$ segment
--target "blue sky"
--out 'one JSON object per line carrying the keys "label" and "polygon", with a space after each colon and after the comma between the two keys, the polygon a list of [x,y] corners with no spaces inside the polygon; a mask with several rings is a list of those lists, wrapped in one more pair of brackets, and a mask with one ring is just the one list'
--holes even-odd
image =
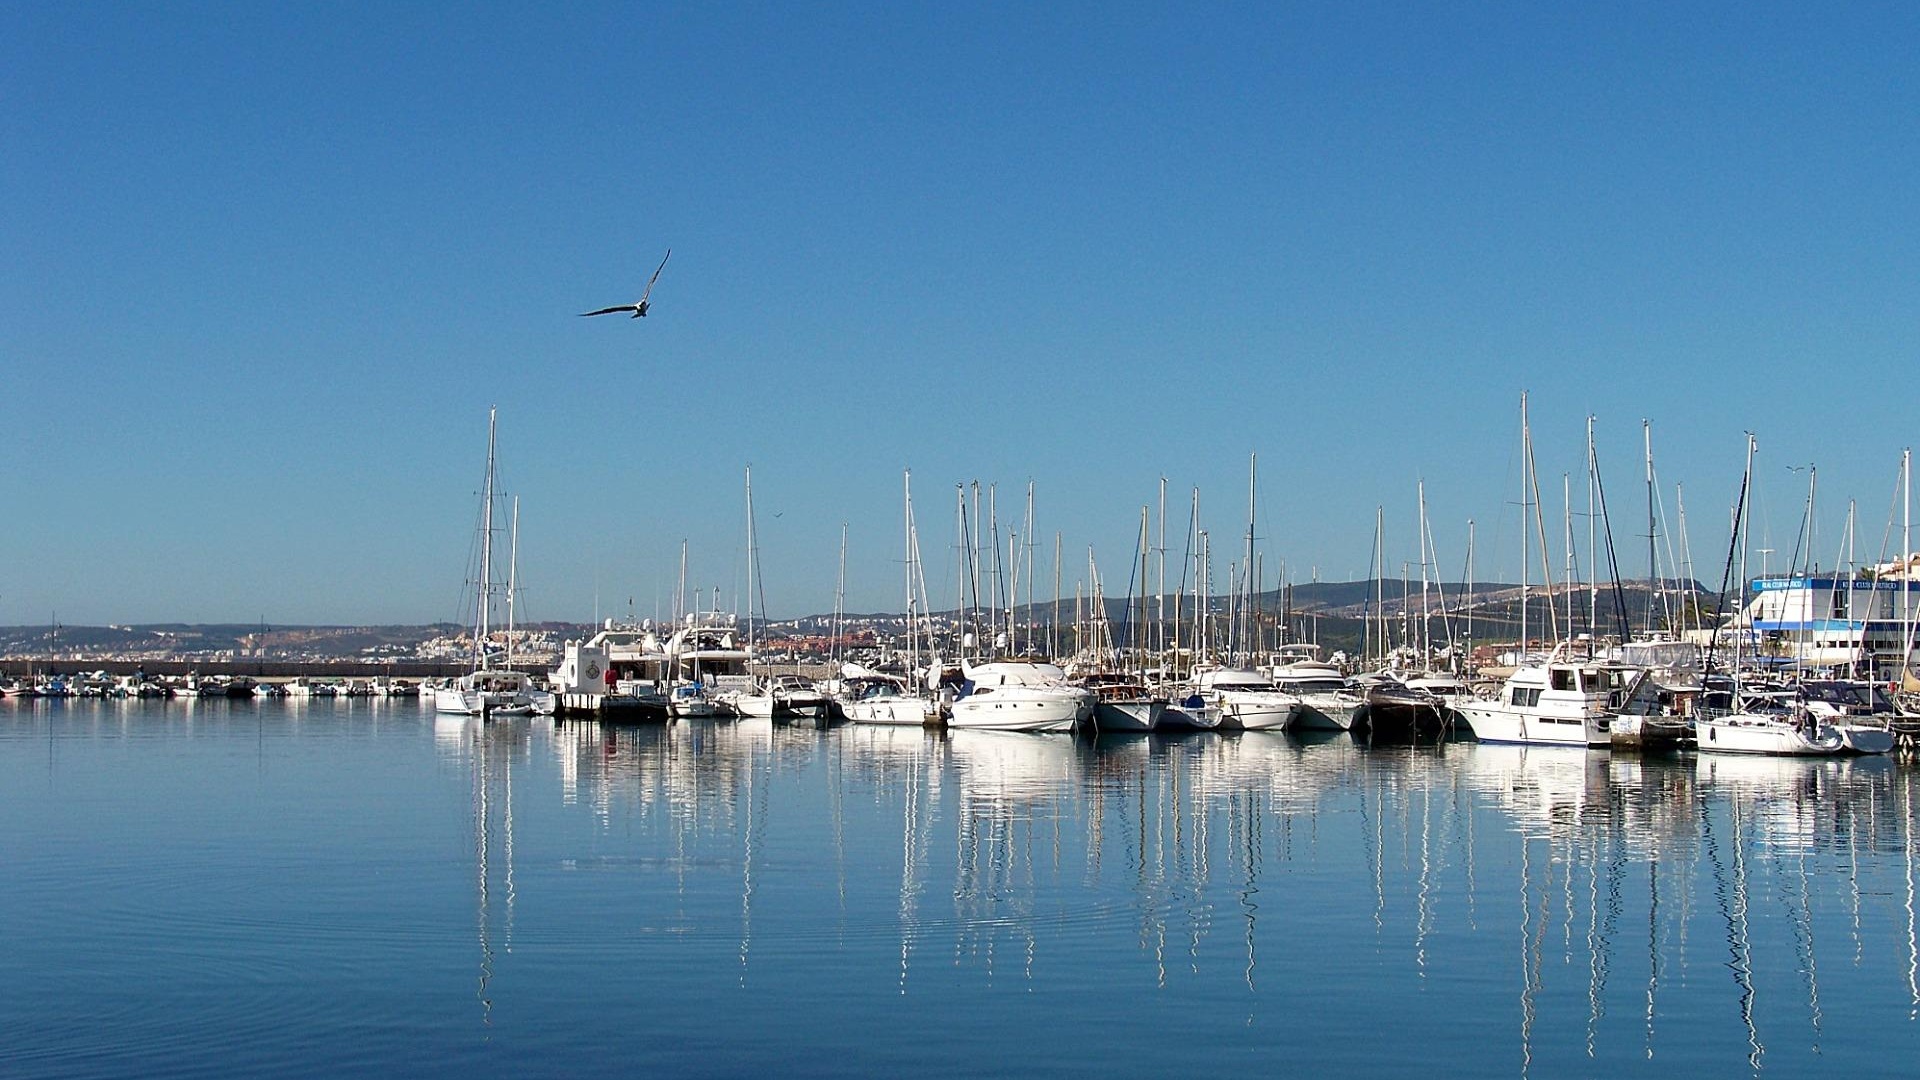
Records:
{"label": "blue sky", "polygon": [[[1862,553],[1879,552],[1902,447],[1912,442],[1920,215],[1915,215],[1918,8],[1745,6],[1106,5],[915,5],[10,5],[0,11],[0,352],[0,621],[409,621],[457,617],[490,407],[500,406],[502,481],[522,498],[521,569],[531,615],[572,619],[669,602],[684,538],[696,580],[732,598],[743,584],[743,467],[753,464],[768,605],[776,616],[832,608],[841,524],[848,524],[850,609],[899,607],[900,469],[911,466],[930,579],[948,570],[955,482],[998,482],[1005,524],[1034,480],[1045,594],[1058,532],[1069,593],[1093,544],[1111,592],[1124,588],[1139,510],[1169,478],[1179,548],[1192,487],[1221,554],[1244,532],[1247,454],[1260,454],[1261,543],[1270,576],[1354,578],[1367,572],[1375,506],[1385,509],[1389,568],[1416,557],[1414,483],[1423,476],[1440,558],[1456,574],[1475,518],[1480,577],[1518,575],[1518,395],[1530,391],[1543,485],[1582,468],[1585,417],[1595,415],[1620,547],[1639,550],[1641,418],[1651,418],[1662,481],[1684,483],[1697,563],[1717,569],[1747,429],[1758,433],[1762,542],[1790,549],[1809,461],[1820,465],[1822,561],[1833,560],[1847,498],[1859,499]],[[575,313],[632,299],[666,247],[675,251],[644,322]]]}

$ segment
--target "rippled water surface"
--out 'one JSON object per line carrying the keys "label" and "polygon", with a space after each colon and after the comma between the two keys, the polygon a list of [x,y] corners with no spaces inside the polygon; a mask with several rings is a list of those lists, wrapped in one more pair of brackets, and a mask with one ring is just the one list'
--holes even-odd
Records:
{"label": "rippled water surface", "polygon": [[0,1076],[417,1075],[1166,1075],[1230,1070],[1307,1075],[1905,1075],[1920,1048],[1920,936],[1916,936],[1916,770],[1894,761],[1654,760],[1464,744],[1414,750],[1264,734],[1110,739],[721,722],[645,728],[439,718],[411,702],[8,702],[0,706]]}

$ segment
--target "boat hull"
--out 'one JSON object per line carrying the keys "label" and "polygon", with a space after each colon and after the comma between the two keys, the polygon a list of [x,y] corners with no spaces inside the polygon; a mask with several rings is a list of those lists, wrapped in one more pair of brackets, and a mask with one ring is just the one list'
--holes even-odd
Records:
{"label": "boat hull", "polygon": [[1737,715],[1696,721],[1697,748],[1703,753],[1733,753],[1778,756],[1829,756],[1842,751],[1842,737],[1831,729],[1823,729],[1812,736],[1791,724],[1772,717]]}
{"label": "boat hull", "polygon": [[1142,699],[1129,701],[1100,701],[1095,705],[1094,722],[1097,730],[1103,733],[1149,732],[1156,729],[1167,709],[1167,702],[1159,699]]}
{"label": "boat hull", "polygon": [[1294,727],[1299,730],[1350,731],[1362,703],[1330,695],[1310,695],[1302,695],[1294,720]]}
{"label": "boat hull", "polygon": [[1544,716],[1510,708],[1499,703],[1461,704],[1456,709],[1467,722],[1476,738],[1481,742],[1532,745],[1555,745],[1589,747],[1607,747],[1611,745],[1610,725],[1604,718]]}
{"label": "boat hull", "polygon": [[929,702],[917,697],[885,697],[850,702],[843,705],[842,710],[851,722],[866,724],[901,726],[926,726],[935,722],[936,715]]}
{"label": "boat hull", "polygon": [[950,726],[959,729],[1038,732],[1070,732],[1093,712],[1082,698],[1063,696],[1033,696],[997,692],[990,697],[984,695],[962,698],[953,702]]}
{"label": "boat hull", "polygon": [[1186,704],[1170,703],[1163,712],[1158,723],[1158,730],[1217,730],[1221,725],[1221,718],[1218,709],[1200,702]]}
{"label": "boat hull", "polygon": [[1889,728],[1856,724],[1852,725],[1835,725],[1831,729],[1841,740],[1840,754],[1873,755],[1891,753],[1895,744],[1895,735]]}

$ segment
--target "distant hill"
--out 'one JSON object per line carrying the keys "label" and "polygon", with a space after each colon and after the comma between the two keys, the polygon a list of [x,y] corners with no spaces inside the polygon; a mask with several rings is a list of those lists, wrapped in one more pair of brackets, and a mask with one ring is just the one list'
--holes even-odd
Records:
{"label": "distant hill", "polygon": [[[121,657],[268,655],[292,659],[399,657],[415,653],[425,643],[462,638],[471,628],[448,624],[341,626],[286,626],[164,623],[135,625],[0,627],[0,659],[43,660],[51,655]],[[1316,582],[1261,593],[1257,604],[1265,634],[1273,632],[1283,614],[1291,614],[1289,635],[1351,650],[1358,647],[1367,617],[1418,618],[1423,610],[1418,583],[1360,581]],[[1584,585],[1576,586],[1572,602],[1575,631],[1617,635],[1622,607],[1630,633],[1648,625],[1650,600],[1656,620],[1664,624],[1669,609],[1689,606],[1696,611],[1713,607],[1713,597],[1694,582],[1662,582],[1663,595],[1655,596],[1644,580],[1602,585],[1596,606]],[[1520,623],[1520,586],[1509,583],[1477,583],[1471,593],[1475,640],[1517,637]],[[1531,586],[1526,620],[1530,636],[1545,636],[1554,624],[1565,621],[1568,602],[1564,587]],[[1430,583],[1423,612],[1432,619],[1465,618],[1468,590],[1462,582]],[[829,613],[790,619],[758,620],[766,638],[790,631],[823,636],[832,632],[835,617]],[[843,631],[888,634],[902,630],[902,613],[878,612],[840,615]],[[522,629],[546,632],[554,641],[591,636],[592,624],[543,622]],[[1050,600],[1020,606],[1015,619],[1028,626],[1050,626],[1055,608]],[[1126,598],[1107,598],[1107,617],[1117,636],[1126,637],[1130,616]],[[1177,604],[1183,621],[1192,619],[1192,599],[1168,597],[1164,609],[1170,619]],[[1065,598],[1058,609],[1063,627],[1075,619],[1075,601]],[[1222,615],[1232,607],[1231,598],[1215,596],[1208,606]],[[934,619],[953,624],[960,612],[933,612]],[[1156,616],[1163,610],[1157,598],[1149,598],[1149,608]],[[1376,590],[1384,597],[1375,611]]]}

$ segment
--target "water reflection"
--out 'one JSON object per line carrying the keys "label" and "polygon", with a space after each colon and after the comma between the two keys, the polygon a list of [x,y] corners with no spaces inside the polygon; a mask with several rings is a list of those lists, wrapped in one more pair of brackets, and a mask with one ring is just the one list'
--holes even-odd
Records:
{"label": "water reflection", "polygon": [[492,1027],[497,955],[513,953],[517,896],[515,869],[515,773],[529,761],[533,726],[525,720],[484,720],[468,716],[436,715],[433,721],[433,737],[442,757],[466,763],[470,771],[470,837],[473,848],[473,918],[479,965],[474,990],[483,1026]]}
{"label": "water reflection", "polygon": [[1508,1032],[1505,1052],[1487,1046],[1488,1064],[1530,1073],[1675,1058],[1770,1070],[1779,1054],[1827,1056],[1841,1027],[1858,1039],[1873,1004],[1897,1000],[1901,1021],[1920,1018],[1920,934],[1916,933],[1914,773],[1892,762],[1618,757],[1578,750],[1460,744],[1372,749],[1343,738],[1310,743],[1272,733],[1105,739],[851,726],[832,730],[699,722],[634,729],[569,724],[530,738],[528,724],[435,728],[472,766],[482,1010],[497,991],[494,949],[511,950],[514,930],[513,788],[531,753],[549,757],[559,803],[638,859],[672,872],[673,912],[657,916],[691,937],[728,935],[739,988],[821,947],[858,959],[879,934],[893,994],[912,997],[960,984],[1034,990],[1090,978],[1114,995],[1128,987],[1238,995],[1250,1025],[1262,999],[1320,980],[1337,992]]}

